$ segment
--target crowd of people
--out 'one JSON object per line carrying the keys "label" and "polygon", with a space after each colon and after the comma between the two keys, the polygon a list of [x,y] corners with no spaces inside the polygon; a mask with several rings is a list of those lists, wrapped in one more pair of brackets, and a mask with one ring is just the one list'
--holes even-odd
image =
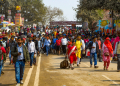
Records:
{"label": "crowd of people", "polygon": [[50,27],[49,29],[47,26],[44,33],[43,28],[41,32],[41,29],[38,30],[29,28],[21,29],[23,30],[19,31],[19,34],[15,34],[8,39],[7,37],[3,37],[1,41],[0,42],[0,77],[2,73],[3,75],[4,73],[4,64],[6,60],[7,57],[9,57],[10,63],[9,62],[10,65],[13,64],[15,68],[15,72],[17,84],[16,86],[20,86],[20,84],[23,84],[23,77],[25,65],[25,64],[27,61],[32,69],[32,65],[37,65],[36,61],[36,57],[41,55],[39,54],[41,53],[46,54],[47,57],[49,54],[53,54],[60,55],[62,54],[69,59],[70,63],[70,67],[73,71],[74,67],[73,68],[74,64],[77,64],[78,67],[80,67],[80,62],[81,64],[82,59],[87,58],[91,59],[90,60],[90,67],[92,67],[93,65],[92,58],[94,57],[94,68],[98,68],[97,63],[97,58],[99,58],[99,62],[105,61],[104,62],[104,70],[108,70],[112,58],[118,60],[118,67],[117,69],[119,73],[120,69],[120,31],[116,31],[119,33],[116,35],[109,35],[111,34],[106,35],[106,36],[101,33],[100,34],[88,31],[86,31],[79,29],[74,29],[63,27]]}

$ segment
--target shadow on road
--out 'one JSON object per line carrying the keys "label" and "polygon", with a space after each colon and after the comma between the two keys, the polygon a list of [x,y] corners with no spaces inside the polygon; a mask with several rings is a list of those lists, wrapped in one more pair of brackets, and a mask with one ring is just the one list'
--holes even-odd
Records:
{"label": "shadow on road", "polygon": [[64,61],[65,57],[60,57],[58,58],[53,58],[56,59],[63,59]]}
{"label": "shadow on road", "polygon": [[[112,81],[119,82],[120,82],[120,80],[113,80]],[[111,80],[103,80],[101,80],[105,82],[106,81],[111,81]]]}
{"label": "shadow on road", "polygon": [[13,84],[1,84],[0,82],[0,86],[15,86],[16,84],[17,83]]}
{"label": "shadow on road", "polygon": [[106,71],[102,69],[98,70],[89,70],[89,72],[116,72],[116,70],[110,70]]}
{"label": "shadow on road", "polygon": [[[15,71],[15,69],[4,69],[4,71]],[[1,86],[1,85],[0,84],[0,86]]]}
{"label": "shadow on road", "polygon": [[120,84],[111,84],[108,86],[120,86]]}

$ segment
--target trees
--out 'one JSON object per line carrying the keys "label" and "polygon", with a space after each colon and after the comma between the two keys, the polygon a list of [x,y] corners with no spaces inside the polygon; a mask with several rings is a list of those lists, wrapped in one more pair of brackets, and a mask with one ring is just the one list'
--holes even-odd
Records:
{"label": "trees", "polygon": [[60,9],[56,7],[53,8],[49,6],[47,8],[46,18],[47,22],[50,22],[56,20],[58,18],[62,17],[63,15],[63,11]]}
{"label": "trees", "polygon": [[21,12],[20,12],[25,19],[25,20],[28,19],[28,23],[30,24],[39,22],[43,22],[43,18],[46,14],[46,11],[47,9],[44,5],[42,1],[43,0],[2,0],[4,1],[0,1],[1,6],[2,4],[3,10],[3,12],[1,7],[0,9],[0,13],[6,14],[5,15],[7,20],[8,12],[8,10],[11,10],[11,15],[14,20],[14,17],[17,12],[16,9],[17,4],[19,6],[21,6]]}
{"label": "trees", "polygon": [[[85,22],[88,22],[88,27],[91,29],[96,28],[96,23],[97,25],[96,21],[98,21],[98,20],[103,18],[103,14],[102,16],[103,12],[103,10],[89,10],[85,8],[89,5],[86,5],[86,4],[85,0],[81,0],[83,1],[79,1],[79,5],[77,9],[76,8],[77,14],[76,16],[79,21],[83,22],[87,21]],[[88,1],[89,3],[89,0]]]}
{"label": "trees", "polygon": [[116,19],[120,18],[120,5],[119,7],[120,3],[120,0],[84,0],[80,3],[82,4],[80,8],[80,9],[83,8],[87,10],[99,10],[97,9],[104,10],[102,9],[107,10],[109,10],[111,14],[110,15],[111,19],[112,17],[112,26],[114,29],[114,19]]}
{"label": "trees", "polygon": [[[95,9],[100,9],[113,10],[119,12],[120,12],[120,5],[119,7],[120,3],[120,0],[84,0],[80,3],[82,4],[81,8],[84,8],[90,10]],[[84,7],[84,6],[85,6],[86,7]]]}
{"label": "trees", "polygon": [[2,12],[2,8],[0,8],[0,12],[1,14],[5,14],[5,20],[7,20],[8,12],[8,10],[11,10],[12,22],[14,19],[14,17],[17,12],[16,9],[17,4],[19,6],[21,6],[21,10],[20,12],[22,17],[24,17],[25,21],[27,18],[28,22],[25,22],[29,24],[41,22],[43,25],[47,22],[53,21],[58,19],[65,20],[63,16],[63,11],[60,9],[56,7],[53,8],[49,6],[50,7],[46,7],[42,1],[43,0],[2,0],[4,1],[0,0],[0,5],[2,5],[3,9],[3,10]]}

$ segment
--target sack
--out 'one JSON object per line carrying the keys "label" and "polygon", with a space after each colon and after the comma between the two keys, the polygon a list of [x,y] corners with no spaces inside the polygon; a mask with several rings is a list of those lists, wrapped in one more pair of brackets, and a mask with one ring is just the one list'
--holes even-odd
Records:
{"label": "sack", "polygon": [[90,56],[90,50],[88,48],[86,51],[86,56]]}
{"label": "sack", "polygon": [[2,58],[2,51],[0,46],[0,62]]}
{"label": "sack", "polygon": [[103,56],[109,56],[109,53],[107,52],[103,54],[105,55]]}
{"label": "sack", "polygon": [[63,60],[60,64],[60,68],[62,69],[63,68],[64,69],[68,67],[69,65],[68,60]]}
{"label": "sack", "polygon": [[6,41],[2,41],[3,47],[6,48]]}
{"label": "sack", "polygon": [[85,54],[85,50],[84,51],[83,49],[82,54]]}

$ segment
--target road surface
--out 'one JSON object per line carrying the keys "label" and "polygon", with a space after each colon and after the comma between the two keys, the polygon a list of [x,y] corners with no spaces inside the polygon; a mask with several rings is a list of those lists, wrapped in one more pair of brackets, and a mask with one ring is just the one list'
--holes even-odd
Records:
{"label": "road surface", "polygon": [[[80,67],[77,67],[75,63],[74,68],[75,68],[74,70],[68,69],[60,69],[60,62],[63,61],[64,57],[62,54],[61,56],[55,55],[50,54],[52,55],[47,56],[43,54],[41,56],[37,57],[37,66],[33,66],[31,69],[28,63],[26,63],[24,75],[24,80],[23,78],[24,84],[20,86],[120,86],[120,73],[115,71],[117,71],[117,62],[115,61],[111,62],[109,69],[109,71],[104,71],[103,68],[103,62],[98,62],[98,64],[99,68],[96,69],[92,67],[93,68],[90,68],[90,64],[89,59],[82,59],[82,61],[80,65]],[[5,64],[4,72],[5,74],[0,77],[0,86],[14,86],[16,85],[15,76],[15,72],[14,65],[9,65],[9,61],[8,58]]]}

